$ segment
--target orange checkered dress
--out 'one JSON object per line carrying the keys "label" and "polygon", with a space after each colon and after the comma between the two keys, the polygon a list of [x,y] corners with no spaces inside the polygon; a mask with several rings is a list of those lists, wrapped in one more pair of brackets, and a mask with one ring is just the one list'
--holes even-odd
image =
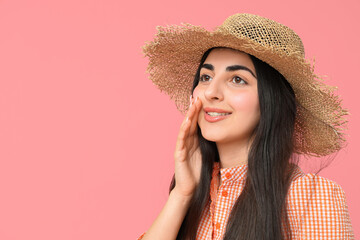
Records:
{"label": "orange checkered dress", "polygon": [[[340,186],[335,182],[320,176],[312,174],[306,174],[297,166],[296,166],[286,201],[288,214],[292,235],[292,239],[332,240],[354,239],[354,236],[344,192]],[[244,187],[247,169],[247,164],[237,166],[228,168],[220,168],[219,163],[215,162],[213,170],[210,193],[210,199],[201,216],[201,220],[197,232],[196,240],[222,240],[224,235],[226,224],[232,208]],[[220,173],[221,185],[219,186],[218,176]],[[140,240],[145,233],[137,239]]]}

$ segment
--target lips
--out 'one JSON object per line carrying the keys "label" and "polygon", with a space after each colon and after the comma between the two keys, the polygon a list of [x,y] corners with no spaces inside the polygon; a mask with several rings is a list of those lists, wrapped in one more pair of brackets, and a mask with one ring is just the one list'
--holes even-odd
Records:
{"label": "lips", "polygon": [[213,108],[209,108],[207,107],[203,109],[205,110],[203,111],[207,112],[211,112],[224,113],[231,113],[231,112],[221,109]]}
{"label": "lips", "polygon": [[[204,113],[205,111],[204,117],[206,121],[211,122],[215,122],[220,121],[224,119],[225,119],[231,115],[231,112],[222,109],[212,108],[204,108]],[[211,114],[213,115],[210,115]]]}

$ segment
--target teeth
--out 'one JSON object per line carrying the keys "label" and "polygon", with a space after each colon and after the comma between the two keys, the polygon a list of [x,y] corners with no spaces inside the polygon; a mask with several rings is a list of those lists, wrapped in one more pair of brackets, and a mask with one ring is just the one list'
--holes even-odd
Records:
{"label": "teeth", "polygon": [[213,116],[223,116],[231,114],[229,113],[225,113],[211,112],[207,112],[208,115]]}

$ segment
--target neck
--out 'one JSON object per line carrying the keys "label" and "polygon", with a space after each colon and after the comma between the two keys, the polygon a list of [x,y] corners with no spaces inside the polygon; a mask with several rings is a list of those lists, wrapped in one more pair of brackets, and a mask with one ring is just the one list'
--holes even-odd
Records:
{"label": "neck", "polygon": [[225,142],[227,143],[218,142],[216,143],[219,154],[220,160],[220,167],[223,168],[227,168],[236,166],[244,164],[247,164],[249,147],[250,147],[250,143],[247,141],[233,141],[231,142]]}

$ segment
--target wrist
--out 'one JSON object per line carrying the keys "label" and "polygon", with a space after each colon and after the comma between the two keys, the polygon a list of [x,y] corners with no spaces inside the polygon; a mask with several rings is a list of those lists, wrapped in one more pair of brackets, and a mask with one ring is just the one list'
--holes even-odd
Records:
{"label": "wrist", "polygon": [[184,203],[189,203],[191,200],[193,196],[193,194],[189,195],[185,195],[179,192],[176,188],[176,186],[170,193],[170,195]]}

